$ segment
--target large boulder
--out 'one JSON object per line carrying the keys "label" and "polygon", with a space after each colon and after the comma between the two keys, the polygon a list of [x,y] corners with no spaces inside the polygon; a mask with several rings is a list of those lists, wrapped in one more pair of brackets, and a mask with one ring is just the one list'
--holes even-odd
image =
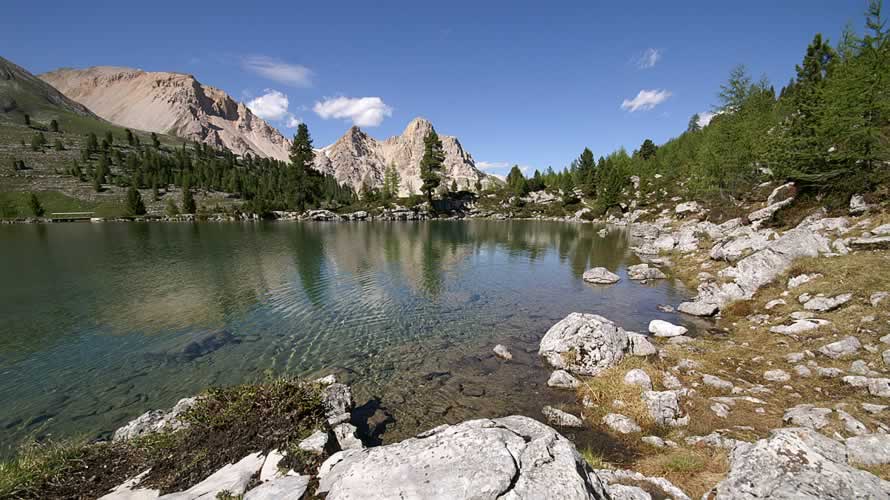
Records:
{"label": "large boulder", "polygon": [[530,499],[549,498],[572,499],[609,499],[604,485],[581,457],[572,443],[551,428],[528,417],[511,416],[506,418],[473,420],[450,426],[445,425],[398,443],[361,450],[352,450],[335,454],[320,468],[318,494],[327,494],[327,500],[408,498],[415,499]]}
{"label": "large boulder", "polygon": [[559,369],[563,369],[574,374],[592,376],[597,375],[606,369],[619,363],[629,349],[630,345],[627,332],[606,318],[595,314],[571,313],[548,330],[540,344],[539,354],[545,358],[549,364]]}
{"label": "large boulder", "polygon": [[829,500],[868,499],[888,498],[890,494],[890,482],[884,481],[870,473],[854,468],[847,463],[844,445],[807,428],[784,428],[773,431],[770,437],[748,444],[738,444],[733,448],[730,458],[730,470],[725,479],[714,488],[712,498],[719,500],[791,499],[814,498]]}

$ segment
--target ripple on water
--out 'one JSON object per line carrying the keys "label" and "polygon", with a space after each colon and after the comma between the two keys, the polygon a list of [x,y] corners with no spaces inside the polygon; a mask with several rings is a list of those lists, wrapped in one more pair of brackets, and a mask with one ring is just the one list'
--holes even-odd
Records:
{"label": "ripple on water", "polygon": [[[548,372],[536,354],[537,343],[551,325],[572,311],[595,312],[641,332],[651,318],[678,319],[656,310],[656,304],[678,304],[687,293],[670,280],[644,286],[625,280],[611,287],[593,287],[580,281],[583,270],[601,264],[623,275],[625,266],[636,263],[624,234],[616,230],[605,240],[595,236],[597,227],[555,223],[474,221],[457,223],[356,224],[58,225],[41,228],[0,228],[1,238],[16,244],[0,246],[0,276],[6,277],[0,296],[0,400],[14,403],[0,406],[0,441],[6,454],[25,436],[108,435],[113,429],[147,409],[166,407],[207,387],[261,380],[269,373],[314,376],[333,372],[353,386],[366,426],[388,442],[445,422],[518,413],[539,417],[543,404],[573,404],[572,393],[546,388]],[[514,360],[505,363],[490,352],[497,342],[513,350]]]}

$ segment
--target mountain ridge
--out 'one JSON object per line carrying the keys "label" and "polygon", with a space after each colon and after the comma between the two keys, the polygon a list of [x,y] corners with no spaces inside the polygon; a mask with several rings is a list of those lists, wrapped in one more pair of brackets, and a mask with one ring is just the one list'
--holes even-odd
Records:
{"label": "mountain ridge", "polygon": [[190,74],[171,72],[149,72],[139,69],[115,66],[95,66],[84,69],[61,68],[39,75],[41,79],[56,88],[69,98],[85,106],[101,117],[120,126],[160,133],[167,133],[191,140],[229,149],[239,155],[251,154],[287,161],[290,142],[276,129],[257,116],[243,103],[237,101],[220,89],[202,83]]}

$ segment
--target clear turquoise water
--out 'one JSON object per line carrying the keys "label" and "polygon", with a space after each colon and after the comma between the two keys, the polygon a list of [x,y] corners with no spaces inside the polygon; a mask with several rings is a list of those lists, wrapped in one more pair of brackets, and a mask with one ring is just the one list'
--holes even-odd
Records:
{"label": "clear turquoise water", "polygon": [[[148,409],[163,408],[206,387],[252,381],[279,374],[314,376],[334,373],[351,384],[369,429],[387,442],[439,424],[474,417],[521,413],[535,415],[545,403],[571,402],[573,396],[546,388],[547,370],[536,356],[537,343],[551,325],[572,311],[597,312],[627,328],[643,331],[650,318],[679,319],[656,311],[656,304],[678,304],[688,293],[672,280],[643,285],[625,280],[609,288],[585,284],[579,276],[589,267],[605,266],[623,275],[625,267],[637,262],[622,231],[600,239],[597,226],[545,222],[439,221],[414,223],[104,224],[0,225],[0,442],[4,455],[25,437],[108,436],[115,428]],[[509,346],[516,358],[508,364],[490,353],[497,342]]]}

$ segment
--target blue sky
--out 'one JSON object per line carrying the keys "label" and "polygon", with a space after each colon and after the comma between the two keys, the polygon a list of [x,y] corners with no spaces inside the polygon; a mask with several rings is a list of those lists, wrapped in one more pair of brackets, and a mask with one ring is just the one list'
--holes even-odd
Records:
{"label": "blue sky", "polygon": [[731,67],[744,62],[755,77],[766,74],[778,89],[788,81],[814,33],[821,32],[835,42],[847,22],[860,30],[867,0],[746,1],[532,2],[517,1],[383,2],[230,1],[74,2],[5,0],[0,25],[0,54],[36,73],[66,66],[116,65],[194,74],[203,83],[219,87],[258,110],[290,137],[295,120],[307,122],[317,147],[333,142],[354,122],[379,139],[399,133],[417,115],[430,119],[440,133],[458,136],[466,149],[488,169],[502,174],[513,162],[530,168],[563,167],[588,146],[599,156],[622,146],[633,149],[648,137],[660,143],[683,131],[692,113],[710,110]]}

